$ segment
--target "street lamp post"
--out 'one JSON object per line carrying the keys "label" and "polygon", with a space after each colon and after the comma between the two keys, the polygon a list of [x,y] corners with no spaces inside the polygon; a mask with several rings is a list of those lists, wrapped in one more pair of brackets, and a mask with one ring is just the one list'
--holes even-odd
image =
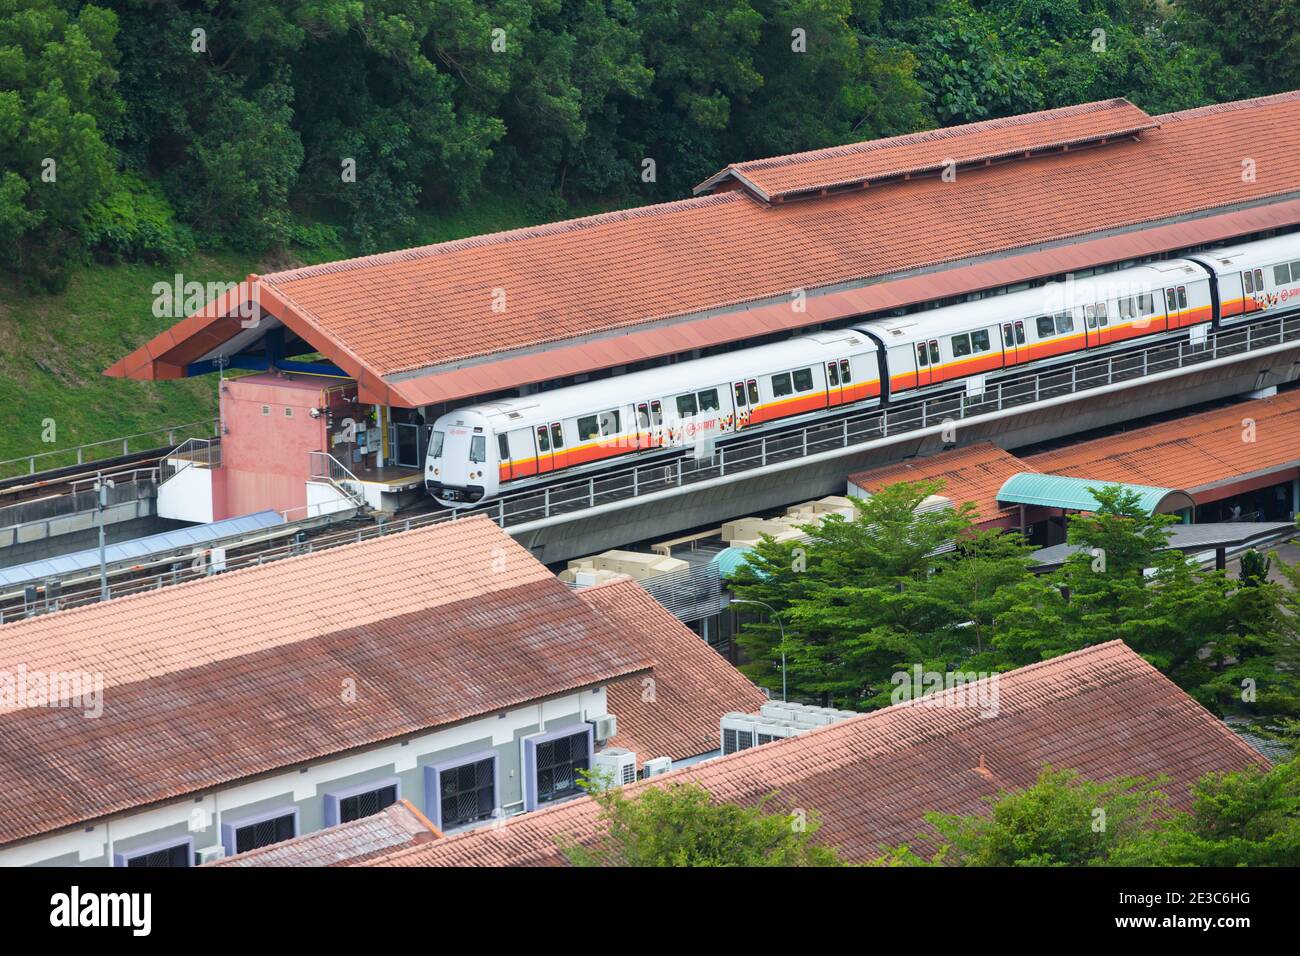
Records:
{"label": "street lamp post", "polygon": [[767,610],[772,617],[777,621],[781,637],[781,644],[780,648],[781,656],[782,690],[782,702],[787,702],[787,690],[785,646],[786,640],[782,621],[778,612],[769,605],[763,602],[754,600],[733,598],[729,603],[734,604],[749,604],[759,606]]}

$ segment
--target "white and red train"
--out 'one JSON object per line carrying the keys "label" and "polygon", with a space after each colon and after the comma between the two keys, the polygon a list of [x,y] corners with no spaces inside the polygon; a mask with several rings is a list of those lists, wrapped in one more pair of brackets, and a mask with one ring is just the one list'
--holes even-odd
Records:
{"label": "white and red train", "polygon": [[514,398],[486,402],[445,413],[432,426],[426,461],[426,487],[442,505],[463,506],[569,474],[577,475],[738,432],[757,432],[850,406],[863,408],[946,389],[971,376],[1078,360],[1083,355],[1183,335],[1191,326],[1226,326],[1260,312],[1300,309],[1300,233],[1298,233],[891,318],[877,319],[770,344]]}

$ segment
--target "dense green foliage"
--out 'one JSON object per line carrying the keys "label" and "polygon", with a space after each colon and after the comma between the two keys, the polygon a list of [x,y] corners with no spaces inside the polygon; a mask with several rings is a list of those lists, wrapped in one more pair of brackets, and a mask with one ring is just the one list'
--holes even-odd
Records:
{"label": "dense green foliage", "polygon": [[1177,551],[1164,548],[1172,516],[1144,514],[1134,493],[1115,488],[1095,488],[1099,511],[1070,518],[1068,541],[1080,547],[1055,574],[1033,574],[1026,546],[1015,533],[971,532],[970,508],[920,510],[925,498],[940,489],[936,483],[901,483],[858,502],[854,521],[835,516],[808,528],[809,542],[763,540],[733,577],[737,597],[764,602],[776,610],[786,631],[783,648],[779,624],[761,617],[744,625],[737,639],[748,661],[741,669],[768,688],[780,689],[782,649],[790,696],[864,709],[886,705],[894,699],[897,675],[919,667],[930,674],[998,672],[1120,638],[1210,709],[1275,729],[1300,714],[1297,623],[1300,606],[1300,570],[1279,568],[1293,586],[1281,586],[1266,580],[1260,560],[1245,562],[1249,573],[1235,579],[1222,572],[1202,570]]}
{"label": "dense green foliage", "polygon": [[1104,782],[1090,781],[1073,772],[1045,768],[1033,787],[1001,793],[991,801],[991,811],[967,816],[932,813],[925,817],[934,832],[919,834],[916,844],[890,848],[877,862],[890,865],[1030,866],[1290,866],[1300,865],[1300,764],[1294,761],[1265,770],[1206,775],[1193,787],[1191,812],[1173,810],[1159,782],[1130,777]]}
{"label": "dense green foliage", "polygon": [[815,841],[821,823],[815,814],[807,815],[769,812],[766,800],[749,807],[714,801],[708,791],[694,782],[663,787],[649,787],[631,799],[619,789],[596,790],[593,795],[600,808],[599,836],[591,845],[580,844],[571,838],[561,840],[561,849],[572,864],[580,866],[718,867],[839,866],[838,852]]}
{"label": "dense green foliage", "polygon": [[525,195],[542,216],[564,215],[575,198],[598,196],[617,205],[675,198],[728,162],[1120,95],[1156,112],[1296,86],[1293,29],[1286,4],[1191,0],[1174,8],[1153,0],[450,0],[96,0],[0,0],[0,262],[31,285],[60,288],[71,266],[92,254],[104,261],[179,261],[197,245],[261,254],[290,245],[323,222],[337,227],[349,250],[369,251],[424,239],[421,214],[443,212],[485,193]]}

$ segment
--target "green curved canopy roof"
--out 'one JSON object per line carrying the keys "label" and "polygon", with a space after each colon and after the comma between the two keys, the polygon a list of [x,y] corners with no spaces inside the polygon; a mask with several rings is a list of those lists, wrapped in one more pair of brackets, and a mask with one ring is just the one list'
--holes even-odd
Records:
{"label": "green curved canopy roof", "polygon": [[719,570],[720,577],[724,579],[731,577],[741,566],[747,563],[747,555],[753,549],[746,546],[730,546],[717,553],[713,560]]}
{"label": "green curved canopy roof", "polygon": [[1168,513],[1195,506],[1193,499],[1182,490],[1084,478],[1070,477],[1027,472],[1020,472],[1007,479],[997,494],[998,502],[1091,512],[1099,509],[1099,502],[1089,490],[1117,485],[1139,495],[1141,507],[1148,513]]}

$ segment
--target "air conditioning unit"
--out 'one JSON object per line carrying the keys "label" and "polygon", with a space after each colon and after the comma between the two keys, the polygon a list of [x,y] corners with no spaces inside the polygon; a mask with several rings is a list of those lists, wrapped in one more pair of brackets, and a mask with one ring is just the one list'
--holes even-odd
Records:
{"label": "air conditioning unit", "polygon": [[592,724],[594,730],[593,735],[598,744],[602,744],[617,734],[617,721],[615,716],[607,714],[587,721]]}
{"label": "air conditioning unit", "polygon": [[221,845],[215,845],[197,850],[195,854],[198,866],[224,858],[226,855],[225,847]]}
{"label": "air conditioning unit", "polygon": [[720,737],[721,751],[723,755],[733,753],[750,748],[756,745],[755,718],[750,715],[739,713],[730,713],[720,718]]}
{"label": "air conditioning unit", "polygon": [[646,760],[643,765],[644,777],[647,778],[667,773],[672,769],[672,760],[668,757],[659,757]]}
{"label": "air conditioning unit", "polygon": [[636,754],[623,748],[608,748],[595,753],[593,759],[593,769],[598,777],[610,786],[620,786],[635,782],[636,778]]}
{"label": "air conditioning unit", "polygon": [[795,721],[775,719],[766,719],[756,723],[756,745],[762,745],[777,740],[791,737],[810,729],[808,725]]}
{"label": "air conditioning unit", "polygon": [[761,705],[760,714],[764,717],[781,720],[793,720],[798,712],[802,710],[802,705],[782,702],[770,701]]}

